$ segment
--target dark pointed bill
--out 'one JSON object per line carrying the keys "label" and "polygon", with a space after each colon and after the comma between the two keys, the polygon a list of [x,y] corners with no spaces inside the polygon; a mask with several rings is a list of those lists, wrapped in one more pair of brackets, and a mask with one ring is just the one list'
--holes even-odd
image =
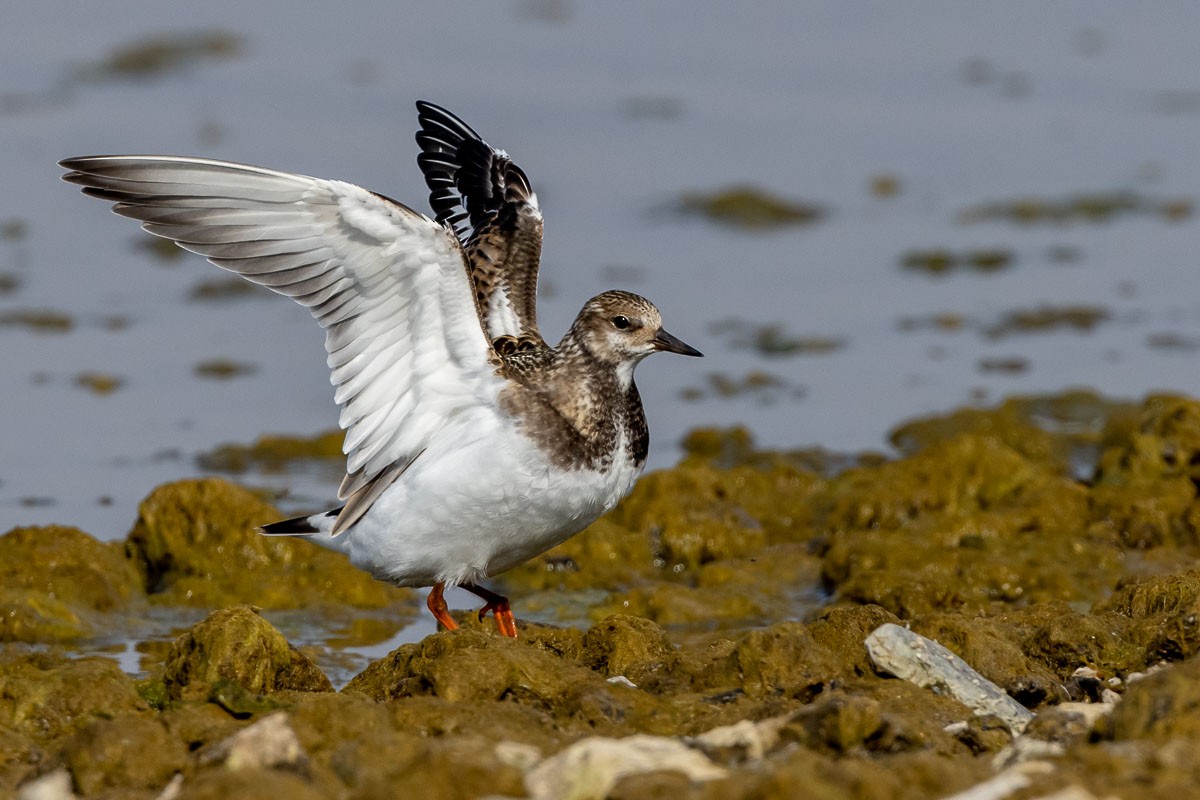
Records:
{"label": "dark pointed bill", "polygon": [[703,357],[702,353],[671,334],[660,328],[657,332],[653,340],[656,350],[670,352],[688,356]]}

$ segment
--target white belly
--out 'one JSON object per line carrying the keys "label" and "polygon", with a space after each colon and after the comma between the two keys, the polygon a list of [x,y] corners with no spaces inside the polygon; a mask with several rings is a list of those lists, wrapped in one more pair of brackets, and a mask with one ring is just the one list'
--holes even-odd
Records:
{"label": "white belly", "polygon": [[479,413],[446,430],[380,498],[357,524],[335,540],[322,542],[347,554],[353,563],[380,579],[404,586],[425,586],[444,581],[451,585],[478,581],[516,566],[559,544],[612,508],[632,487],[642,470],[625,460],[623,441],[608,472],[584,470],[566,471],[550,466],[534,445],[507,421],[491,413]]}

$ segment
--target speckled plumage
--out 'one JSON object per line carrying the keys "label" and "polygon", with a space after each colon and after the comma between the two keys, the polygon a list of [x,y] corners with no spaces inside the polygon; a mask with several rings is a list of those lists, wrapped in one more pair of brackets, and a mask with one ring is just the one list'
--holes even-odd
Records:
{"label": "speckled plumage", "polygon": [[536,322],[536,288],[544,221],[525,172],[450,113],[429,103],[418,103],[420,157],[436,222],[384,196],[350,184],[208,159],[167,156],[91,156],[64,160],[65,179],[183,247],[309,308],[326,332],[327,360],[346,438],[347,470],[338,494],[344,505],[334,510],[263,526],[269,534],[309,534],[379,578],[403,586],[433,585],[428,607],[446,627],[456,627],[441,596],[445,585],[460,585],[483,597],[504,635],[517,635],[508,600],[476,584],[559,544],[615,505],[632,487],[645,464],[648,430],[633,375],[637,363],[656,350],[701,355],[662,329],[659,312],[645,297],[612,290],[589,300],[557,347],[545,344]]}

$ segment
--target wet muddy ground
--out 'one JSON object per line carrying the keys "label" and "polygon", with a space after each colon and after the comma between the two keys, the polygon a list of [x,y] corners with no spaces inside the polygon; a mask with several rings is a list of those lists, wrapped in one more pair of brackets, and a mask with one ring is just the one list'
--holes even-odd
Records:
{"label": "wet muddy ground", "polygon": [[[502,577],[500,586],[513,597],[522,638],[508,641],[464,608],[459,631],[433,633],[366,659],[362,647],[388,641],[421,610],[422,593],[384,586],[307,541],[256,536],[251,529],[276,513],[260,496],[217,477],[161,485],[146,498],[124,542],[105,542],[68,527],[17,528],[0,537],[0,793],[39,797],[447,797],[944,798],[984,784],[995,797],[1186,797],[1200,778],[1200,401],[1160,395],[1132,405],[1077,393],[1005,402],[906,425],[893,433],[902,457],[833,458],[819,452],[758,449],[743,430],[697,430],[679,466],[647,475],[617,510],[562,546]],[[899,623],[944,645],[1034,715],[1026,728],[973,711],[953,696],[889,676],[876,667],[863,641],[885,623]]]}

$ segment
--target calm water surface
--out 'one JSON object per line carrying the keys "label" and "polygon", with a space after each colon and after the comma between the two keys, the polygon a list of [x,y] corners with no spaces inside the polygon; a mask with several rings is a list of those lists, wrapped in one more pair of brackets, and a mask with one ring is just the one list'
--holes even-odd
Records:
{"label": "calm water surface", "polygon": [[[652,466],[672,464],[682,434],[699,425],[749,425],[761,442],[781,447],[886,448],[886,431],[903,419],[1022,393],[1086,386],[1127,398],[1162,389],[1200,394],[1200,231],[1192,204],[1200,191],[1200,48],[1200,7],[1180,2],[1143,6],[1084,3],[816,3],[704,6],[684,2],[599,4],[544,0],[477,5],[376,2],[314,9],[283,2],[172,4],[116,0],[102,4],[51,2],[11,5],[0,29],[0,356],[0,531],[19,524],[71,523],[105,539],[126,534],[141,498],[163,481],[196,474],[195,455],[224,442],[247,442],[266,432],[313,434],[336,424],[319,330],[304,310],[266,292],[206,301],[192,299],[198,285],[225,275],[194,256],[163,261],[134,226],[58,180],[57,159],[76,154],[141,151],[212,156],[353,181],[424,209],[426,194],[414,161],[415,98],[443,103],[511,154],[532,178],[547,215],[541,329],[560,335],[586,298],[607,288],[629,288],[658,302],[670,330],[707,353],[705,361],[658,356],[638,372],[653,431]],[[677,212],[684,194],[750,186],[825,210],[813,224],[750,231]],[[182,63],[134,76],[111,69],[114,53],[152,37],[186,36]],[[292,490],[284,505],[317,507],[333,500],[336,477],[248,477],[246,481]],[[1010,332],[1008,314],[1071,309],[1091,327]],[[902,266],[907,257],[946,251],[956,268],[937,276]],[[197,377],[196,366],[215,359],[249,365],[253,372],[226,380]],[[1070,211],[1081,193],[1125,203],[1098,220]],[[1033,221],[1017,222],[991,207],[1027,198]],[[994,271],[969,266],[1000,259]]]}

